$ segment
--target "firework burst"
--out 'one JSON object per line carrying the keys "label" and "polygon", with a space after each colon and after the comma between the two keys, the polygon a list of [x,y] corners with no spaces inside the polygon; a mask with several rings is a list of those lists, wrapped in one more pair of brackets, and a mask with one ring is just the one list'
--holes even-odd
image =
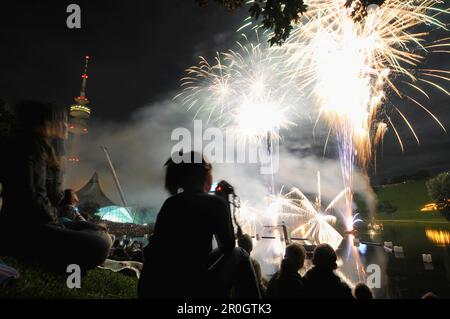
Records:
{"label": "firework burst", "polygon": [[444,125],[416,97],[406,94],[404,88],[408,87],[426,98],[431,99],[427,89],[433,88],[450,95],[443,83],[449,81],[449,71],[434,69],[420,69],[419,66],[429,52],[448,53],[449,38],[435,40],[427,44],[426,40],[429,32],[422,30],[424,25],[446,30],[446,24],[439,19],[450,11],[438,7],[444,1],[436,0],[415,1],[411,0],[386,0],[382,6],[371,5],[364,16],[355,20],[354,12],[360,1],[353,1],[350,7],[344,6],[349,1],[341,0],[308,0],[309,9],[302,22],[282,48],[288,60],[293,77],[302,89],[311,92],[311,96],[318,107],[318,119],[324,117],[343,144],[345,139],[348,148],[353,149],[362,167],[366,168],[378,144],[384,135],[388,123],[393,129],[403,150],[403,144],[390,115],[393,111],[404,121],[418,143],[420,142],[418,135],[399,107],[394,105],[387,100],[387,94],[391,92],[400,97],[408,100],[432,117],[445,132]]}
{"label": "firework burst", "polygon": [[212,65],[201,57],[199,65],[191,67],[186,70],[187,76],[182,79],[182,92],[175,97],[180,99],[190,109],[196,109],[196,117],[200,112],[208,114],[208,120],[232,132],[241,138],[259,143],[269,136],[272,140],[280,138],[279,131],[294,125],[292,118],[300,99],[300,94],[293,82],[286,81],[287,73],[281,52],[271,49],[265,40],[260,41],[258,32],[255,32],[255,44],[249,40],[247,36],[243,35],[244,40],[237,43],[237,49],[217,54]]}
{"label": "firework burst", "polygon": [[[303,91],[310,92],[310,97],[316,107],[318,121],[323,118],[337,137],[344,188],[352,188],[354,164],[357,160],[364,171],[367,167],[378,145],[386,133],[388,124],[393,130],[403,151],[403,143],[391,117],[392,112],[396,112],[410,130],[418,144],[420,140],[418,135],[400,108],[388,100],[388,94],[392,93],[413,103],[428,114],[445,130],[438,118],[414,97],[405,93],[404,86],[409,87],[428,99],[427,86],[449,94],[442,82],[450,81],[446,70],[419,69],[419,65],[427,54],[434,50],[439,53],[449,53],[446,49],[450,44],[447,39],[440,39],[426,45],[427,33],[422,26],[445,29],[446,25],[438,19],[449,11],[438,7],[444,1],[436,0],[415,1],[411,0],[386,0],[382,6],[370,6],[363,16],[355,17],[360,1],[330,0],[308,0],[309,9],[303,20],[284,46],[278,49],[284,52],[291,71],[291,77]],[[346,197],[347,209],[346,228],[351,231],[353,214],[352,210],[353,198],[351,191]]]}
{"label": "firework burst", "polygon": [[[244,137],[260,144],[266,139],[269,145],[271,139],[280,138],[279,129],[293,125],[293,110],[304,106],[299,98],[310,99],[311,103],[311,114],[317,114],[317,122],[323,119],[337,138],[343,182],[345,191],[340,199],[345,202],[344,222],[348,235],[345,242],[349,252],[354,252],[352,231],[355,220],[353,213],[353,171],[357,162],[365,171],[388,129],[392,129],[403,151],[404,145],[395,124],[394,115],[404,123],[419,144],[420,138],[407,118],[402,106],[394,105],[391,95],[400,97],[428,115],[445,131],[445,127],[427,107],[425,102],[431,100],[431,89],[450,95],[447,87],[450,80],[450,71],[419,67],[429,53],[450,54],[450,37],[428,41],[429,33],[435,29],[447,30],[447,25],[442,18],[450,13],[449,9],[443,9],[445,2],[441,0],[385,0],[382,6],[373,5],[361,11],[362,2],[357,0],[305,0],[308,10],[283,46],[271,48],[257,37],[255,43],[238,44],[238,50],[217,55],[213,66],[202,58],[199,65],[187,70],[187,76],[183,80],[183,91],[179,96],[188,107],[197,109],[197,114],[204,111],[208,113],[208,120],[212,120]],[[270,210],[274,225],[284,216],[286,206],[303,216],[313,216],[310,235],[317,233],[314,229],[327,229],[319,212],[299,190],[294,190],[287,196],[272,196]],[[356,258],[356,268],[360,270],[360,261]],[[253,27],[249,21],[244,27]]]}
{"label": "firework burst", "polygon": [[310,201],[307,196],[305,196],[303,192],[297,188],[293,188],[287,193],[276,196],[272,196],[272,200],[279,203],[279,219],[291,227],[291,236],[295,238],[302,238],[306,244],[313,245],[317,245],[323,243],[329,243],[334,249],[338,248],[343,238],[332,226],[336,223],[336,218],[333,213],[336,207],[346,196],[350,191],[350,189],[343,189],[335,198],[331,200],[328,206],[324,209],[322,205],[320,179],[320,171],[317,174],[317,195],[314,202]]}

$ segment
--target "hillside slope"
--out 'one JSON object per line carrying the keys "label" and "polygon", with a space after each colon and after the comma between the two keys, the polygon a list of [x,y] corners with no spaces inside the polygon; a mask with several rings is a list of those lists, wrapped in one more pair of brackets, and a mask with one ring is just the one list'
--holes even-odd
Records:
{"label": "hillside slope", "polygon": [[421,212],[420,209],[432,201],[429,196],[425,184],[426,180],[421,180],[417,181],[411,181],[403,183],[383,186],[378,188],[376,192],[379,201],[388,201],[396,207],[397,207],[397,211],[392,214],[377,213],[377,219],[413,220],[428,220],[432,219],[439,220],[446,220],[437,212]]}

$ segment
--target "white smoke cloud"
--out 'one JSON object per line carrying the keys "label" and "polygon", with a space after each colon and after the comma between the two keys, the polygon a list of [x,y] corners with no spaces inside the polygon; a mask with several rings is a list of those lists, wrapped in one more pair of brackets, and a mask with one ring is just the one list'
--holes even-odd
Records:
{"label": "white smoke cloud", "polygon": [[[171,133],[175,128],[184,127],[193,132],[193,113],[175,101],[167,100],[144,107],[134,114],[128,123],[113,123],[91,122],[91,132],[82,139],[80,155],[81,161],[77,166],[69,167],[66,177],[66,186],[77,189],[83,186],[95,171],[99,172],[101,185],[107,195],[117,203],[121,202],[101,146],[106,146],[109,150],[118,175],[129,204],[159,208],[168,195],[164,189],[164,163],[170,156],[176,141],[171,141]],[[321,180],[322,198],[324,202],[332,200],[343,188],[339,162],[333,159],[322,158],[310,153],[317,143],[312,138],[311,126],[306,121],[289,132],[280,132],[290,136],[281,142],[279,155],[280,167],[275,177],[278,190],[283,184],[288,188],[295,186],[305,193],[315,195],[317,191],[317,172],[321,171]],[[267,184],[264,176],[259,174],[259,164],[214,164],[213,173],[216,181],[224,179],[233,184],[240,198],[252,205],[259,205],[267,192]],[[367,178],[362,174],[356,172],[354,180],[354,190],[364,195],[368,204],[373,207],[375,198]],[[326,136],[327,131],[318,130],[315,135]]]}

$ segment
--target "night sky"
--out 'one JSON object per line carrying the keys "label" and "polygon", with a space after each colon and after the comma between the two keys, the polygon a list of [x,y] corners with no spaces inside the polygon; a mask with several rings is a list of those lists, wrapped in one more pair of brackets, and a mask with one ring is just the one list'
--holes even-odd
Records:
{"label": "night sky", "polygon": [[201,54],[209,56],[229,42],[241,18],[216,5],[200,9],[195,1],[178,0],[162,1],[121,1],[117,0],[99,1],[75,1],[81,6],[82,20],[82,29],[68,29],[66,25],[66,6],[74,1],[55,1],[42,0],[9,2],[1,10],[0,32],[2,46],[1,59],[0,97],[11,103],[24,98],[35,98],[69,105],[79,90],[81,73],[86,53],[92,56],[87,94],[92,102],[95,117],[114,120],[122,120],[145,104],[158,100],[168,92],[177,88],[184,69],[197,62],[197,56]]}
{"label": "night sky", "polygon": [[[0,98],[11,104],[23,99],[37,99],[70,105],[73,98],[79,91],[83,59],[86,54],[92,56],[87,94],[92,103],[93,118],[114,122],[127,121],[136,110],[171,96],[179,85],[179,80],[185,68],[196,63],[199,55],[210,57],[216,52],[229,49],[237,38],[235,31],[241,24],[247,13],[245,8],[232,13],[214,4],[200,9],[194,0],[175,0],[153,1],[147,0],[69,1],[57,0],[21,1],[2,3],[0,22],[1,49],[0,54]],[[405,139],[406,150],[403,155],[392,131],[387,134],[382,152],[383,158],[379,163],[377,176],[381,177],[413,173],[420,169],[428,169],[434,172],[450,168],[450,139],[429,116],[412,105],[397,101],[411,120],[421,138],[421,146],[417,146],[407,128],[398,117],[393,117]],[[432,90],[431,110],[437,115],[446,127],[450,128],[449,104],[450,98],[438,90]],[[68,29],[66,25],[66,6],[71,3],[80,4],[82,13],[82,30]],[[427,65],[450,69],[449,56],[442,54],[426,61]]]}

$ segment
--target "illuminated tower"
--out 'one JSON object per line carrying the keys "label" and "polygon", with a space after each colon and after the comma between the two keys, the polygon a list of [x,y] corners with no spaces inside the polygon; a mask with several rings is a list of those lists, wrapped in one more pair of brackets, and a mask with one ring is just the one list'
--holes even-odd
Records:
{"label": "illuminated tower", "polygon": [[74,98],[75,103],[70,107],[70,115],[69,132],[71,133],[72,137],[70,154],[67,161],[75,163],[79,162],[79,147],[81,136],[88,133],[87,122],[90,116],[91,112],[89,105],[89,101],[86,96],[86,87],[88,76],[88,65],[90,57],[86,55],[85,62],[84,71],[82,75],[82,81],[80,95]]}

